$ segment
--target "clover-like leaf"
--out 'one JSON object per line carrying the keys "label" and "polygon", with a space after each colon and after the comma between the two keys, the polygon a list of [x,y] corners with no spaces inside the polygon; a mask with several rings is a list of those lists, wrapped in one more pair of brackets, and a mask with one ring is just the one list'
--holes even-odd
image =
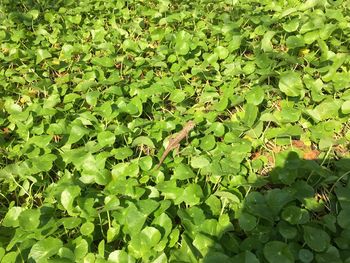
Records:
{"label": "clover-like leaf", "polygon": [[279,89],[288,96],[295,97],[304,95],[303,94],[303,84],[301,79],[300,74],[294,71],[286,71],[282,73],[281,73],[279,81]]}
{"label": "clover-like leaf", "polygon": [[341,227],[346,229],[350,229],[350,209],[344,209],[342,210],[341,210],[337,217],[337,221],[338,223]]}
{"label": "clover-like leaf", "polygon": [[40,218],[41,214],[39,209],[28,209],[23,211],[22,211],[18,218],[19,222],[19,224],[23,229],[28,230],[32,230],[38,227],[40,223]]}
{"label": "clover-like leaf", "polygon": [[214,148],[216,143],[215,138],[213,135],[208,135],[204,136],[201,140],[201,142],[200,146],[203,150],[208,151]]}
{"label": "clover-like leaf", "polygon": [[240,227],[245,231],[250,231],[254,229],[256,227],[257,223],[257,218],[254,216],[248,213],[242,213],[238,219]]}
{"label": "clover-like leaf", "polygon": [[2,225],[6,227],[15,227],[19,226],[19,217],[24,208],[20,207],[15,206],[15,207],[10,208],[7,212],[2,222]]}
{"label": "clover-like leaf", "polygon": [[217,55],[218,55],[219,59],[224,59],[229,55],[229,51],[224,47],[223,46],[219,46],[215,48],[214,51]]}
{"label": "clover-like leaf", "polygon": [[350,100],[345,101],[342,105],[341,108],[343,114],[349,114],[350,112]]}
{"label": "clover-like leaf", "polygon": [[273,263],[284,262],[288,263],[290,262],[294,262],[294,257],[287,244],[279,241],[270,241],[265,245],[263,250],[265,258],[266,258],[268,262]]}
{"label": "clover-like leaf", "polygon": [[185,91],[176,89],[177,90],[174,90],[171,94],[169,98],[172,102],[179,103],[183,101],[186,97],[186,95]]}
{"label": "clover-like leaf", "polygon": [[51,58],[52,56],[50,52],[48,50],[44,49],[39,49],[37,50],[36,51],[36,64],[38,64],[44,60],[48,58]]}
{"label": "clover-like leaf", "polygon": [[264,99],[264,88],[262,87],[255,87],[249,91],[245,94],[245,97],[247,101],[249,104],[258,105],[262,103]]}
{"label": "clover-like leaf", "polygon": [[244,116],[243,121],[248,127],[252,127],[254,124],[258,114],[258,107],[252,104],[248,103],[247,103],[245,107],[245,112]]}
{"label": "clover-like leaf", "polygon": [[96,65],[103,67],[105,67],[109,68],[114,67],[115,63],[113,59],[114,58],[106,57],[96,57],[92,59],[91,62]]}
{"label": "clover-like leaf", "polygon": [[178,33],[176,37],[175,47],[175,51],[180,55],[185,55],[189,52],[190,48],[190,44],[191,38],[190,34],[184,31],[182,31]]}
{"label": "clover-like leaf", "polygon": [[206,167],[210,164],[208,159],[206,157],[202,156],[197,156],[199,157],[195,157],[191,159],[191,166],[194,168],[202,168]]}
{"label": "clover-like leaf", "polygon": [[75,199],[75,198],[79,196],[81,190],[80,187],[76,186],[68,186],[61,192],[61,196],[60,200],[62,205],[67,211],[69,214],[74,215],[75,215],[73,212],[73,203]]}
{"label": "clover-like leaf", "polygon": [[[260,262],[256,256],[256,255],[249,251],[245,251],[240,253],[239,254],[234,256],[232,259],[233,262],[242,263],[256,263]],[[222,262],[221,260],[220,262]]]}
{"label": "clover-like leaf", "polygon": [[72,144],[77,142],[85,135],[89,134],[89,129],[86,128],[81,125],[77,124],[76,124],[71,127],[70,134],[68,139],[67,144]]}
{"label": "clover-like leaf", "polygon": [[195,177],[195,175],[191,168],[188,166],[184,164],[181,164],[177,165],[174,171],[174,175],[173,178],[180,180],[184,180]]}
{"label": "clover-like leaf", "polygon": [[81,234],[87,236],[93,233],[95,227],[93,223],[91,222],[87,222],[83,224],[82,223],[80,230]]}
{"label": "clover-like leaf", "polygon": [[303,226],[304,232],[304,239],[307,245],[312,249],[317,252],[321,252],[325,250],[329,246],[330,242],[330,238],[328,234],[323,230],[322,229],[310,226]]}
{"label": "clover-like leaf", "polygon": [[62,241],[59,239],[51,237],[48,237],[48,238],[41,240],[34,244],[30,250],[28,257],[29,258],[31,258],[37,262],[41,262],[47,260],[52,256],[58,253],[59,250],[63,245]]}
{"label": "clover-like leaf", "polygon": [[99,143],[102,147],[106,146],[110,146],[114,144],[115,140],[115,135],[110,131],[103,131],[98,134],[97,137]]}
{"label": "clover-like leaf", "polygon": [[111,252],[108,257],[108,261],[111,262],[115,263],[124,262],[128,262],[132,263],[136,262],[134,258],[132,256],[128,255],[128,253],[123,250],[116,250],[112,252]]}
{"label": "clover-like leaf", "polygon": [[311,262],[312,261],[314,257],[312,252],[310,250],[306,249],[300,249],[298,253],[299,258],[302,262],[307,263]]}
{"label": "clover-like leaf", "polygon": [[111,151],[111,155],[112,154],[114,155],[116,159],[121,160],[125,159],[133,155],[133,151],[128,147],[121,147],[123,148],[118,148]]}
{"label": "clover-like leaf", "polygon": [[303,47],[305,44],[305,42],[302,36],[291,36],[287,38],[286,43],[288,48],[296,48]]}
{"label": "clover-like leaf", "polygon": [[196,205],[200,203],[201,198],[203,198],[203,192],[201,188],[198,184],[189,184],[184,190],[180,198],[184,201],[187,205],[192,206]]}

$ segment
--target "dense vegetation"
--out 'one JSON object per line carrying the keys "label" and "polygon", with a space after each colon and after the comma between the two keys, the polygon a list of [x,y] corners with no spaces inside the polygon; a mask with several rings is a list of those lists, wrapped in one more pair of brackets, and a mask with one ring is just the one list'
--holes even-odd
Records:
{"label": "dense vegetation", "polygon": [[[0,262],[267,262],[272,263],[307,262],[350,263],[350,187],[349,183],[350,99],[350,5],[349,1],[315,0],[262,1],[246,0],[199,1],[139,0],[59,0],[0,0]],[[158,171],[155,167],[171,134],[178,132],[189,119],[198,124],[182,144],[179,155],[171,153]]]}

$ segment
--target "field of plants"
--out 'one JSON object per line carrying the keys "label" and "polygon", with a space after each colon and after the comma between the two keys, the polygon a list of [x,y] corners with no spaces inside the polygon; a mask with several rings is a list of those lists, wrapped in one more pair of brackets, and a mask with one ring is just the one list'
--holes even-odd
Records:
{"label": "field of plants", "polygon": [[[350,263],[350,1],[346,0],[197,0],[127,0],[0,0],[0,263],[23,262],[98,262],[146,262],[163,263],[167,262],[304,263]],[[190,120],[197,124],[181,142],[179,152],[171,151],[157,170],[156,166],[167,146]]]}

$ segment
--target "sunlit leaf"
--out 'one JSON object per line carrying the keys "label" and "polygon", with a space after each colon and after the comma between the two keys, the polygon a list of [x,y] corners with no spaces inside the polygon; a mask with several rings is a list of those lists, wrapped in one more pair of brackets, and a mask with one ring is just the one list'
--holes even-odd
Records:
{"label": "sunlit leaf", "polygon": [[279,82],[279,86],[280,90],[288,96],[294,97],[303,95],[303,86],[301,78],[299,73],[291,71],[285,71],[287,72],[283,72],[280,76]]}

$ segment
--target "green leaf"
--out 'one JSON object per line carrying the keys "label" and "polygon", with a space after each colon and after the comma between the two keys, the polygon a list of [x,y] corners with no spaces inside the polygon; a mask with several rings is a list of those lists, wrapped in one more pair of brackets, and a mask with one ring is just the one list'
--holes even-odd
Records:
{"label": "green leaf", "polygon": [[350,191],[349,187],[342,187],[340,186],[335,188],[335,192],[338,200],[342,209],[350,210]]}
{"label": "green leaf", "polygon": [[98,245],[98,254],[100,257],[104,257],[105,251],[105,241],[104,239],[100,241]]}
{"label": "green leaf", "polygon": [[153,220],[152,225],[159,226],[163,229],[163,233],[162,234],[163,238],[168,236],[171,232],[173,224],[172,225],[172,221],[170,218],[166,213],[162,213]]}
{"label": "green leaf", "polygon": [[221,207],[222,208],[220,199],[218,198],[214,195],[210,195],[205,202],[205,204],[209,206],[210,210],[213,215],[219,215],[221,211]]}
{"label": "green leaf", "polygon": [[271,41],[271,40],[275,34],[275,32],[273,31],[267,31],[264,35],[262,40],[261,41],[261,47],[264,52],[269,52],[273,51],[273,47]]}
{"label": "green leaf", "polygon": [[291,123],[296,122],[300,119],[301,115],[301,111],[298,109],[293,108],[288,106],[281,106],[283,107],[281,111],[278,111],[274,112],[274,115],[279,122],[284,123]]}
{"label": "green leaf", "polygon": [[[239,254],[234,256],[232,259],[233,260],[228,262],[243,263],[258,263],[260,262],[256,256],[256,255],[249,251],[245,251],[240,253]],[[221,261],[213,261],[216,262],[223,262]]]}
{"label": "green leaf", "polygon": [[243,119],[243,121],[248,127],[252,127],[254,124],[256,120],[258,113],[258,107],[252,104],[248,103],[245,106],[245,111]]}
{"label": "green leaf", "polygon": [[312,262],[312,261],[314,258],[313,254],[310,250],[306,249],[300,249],[298,253],[299,258],[302,262],[307,263]]}
{"label": "green leaf", "polygon": [[115,158],[119,160],[123,160],[127,158],[132,156],[133,155],[133,151],[128,147],[123,147],[115,149],[114,148],[111,152],[115,157]]}
{"label": "green leaf", "polygon": [[282,208],[291,201],[293,200],[292,194],[284,190],[278,189],[273,189],[267,192],[266,199],[267,205],[272,209],[270,210],[274,215],[278,215]]}
{"label": "green leaf", "polygon": [[341,259],[340,252],[337,247],[333,246],[329,246],[327,250],[325,252],[319,253],[316,254],[315,257],[316,262],[323,263],[333,262],[336,263],[340,263],[345,262]]}
{"label": "green leaf", "polygon": [[80,228],[80,231],[82,235],[88,236],[93,233],[95,226],[92,222],[87,222],[83,224],[82,224]]}
{"label": "green leaf", "polygon": [[67,144],[72,144],[77,142],[85,135],[89,134],[89,129],[86,128],[81,125],[75,124],[71,127],[69,138],[68,139]]}
{"label": "green leaf", "polygon": [[30,231],[37,228],[39,226],[40,222],[40,218],[41,214],[39,209],[28,209],[23,211],[22,211],[18,218],[20,227],[21,227],[26,230]]}
{"label": "green leaf", "polygon": [[48,51],[45,49],[39,49],[37,50],[36,51],[36,64],[38,64],[44,60],[48,58],[51,58],[52,56],[49,51]]}
{"label": "green leaf", "polygon": [[204,136],[201,140],[201,142],[200,146],[204,151],[208,151],[212,150],[215,146],[216,142],[215,137],[212,135],[208,135]]}
{"label": "green leaf", "polygon": [[216,191],[214,194],[222,199],[226,199],[225,201],[229,200],[228,201],[230,202],[235,203],[240,203],[240,199],[234,194],[230,192],[224,191]]}
{"label": "green leaf", "polygon": [[253,88],[245,94],[245,98],[249,104],[256,105],[256,106],[262,103],[264,99],[265,96],[263,87],[255,87]]}
{"label": "green leaf", "polygon": [[89,105],[94,106],[96,106],[98,99],[100,95],[100,92],[98,91],[91,91],[86,94],[86,101]]}
{"label": "green leaf", "polygon": [[21,106],[15,103],[14,102],[12,99],[9,99],[5,101],[4,107],[9,114],[14,114],[22,112],[22,110]]}
{"label": "green leaf", "polygon": [[298,233],[297,228],[294,227],[287,223],[283,221],[280,221],[278,224],[278,229],[280,234],[286,239],[294,239],[297,235]]}
{"label": "green leaf", "polygon": [[111,68],[115,66],[115,63],[113,59],[109,57],[95,57],[91,60],[92,64],[102,67],[104,67]]}
{"label": "green leaf", "polygon": [[35,169],[36,168],[36,170],[34,170],[34,172],[47,171],[51,170],[54,161],[56,160],[57,156],[53,154],[47,154],[37,157],[29,159]]}
{"label": "green leaf", "polygon": [[341,210],[337,217],[337,221],[339,226],[345,229],[350,229],[350,209],[349,208]]}
{"label": "green leaf", "polygon": [[173,92],[172,91],[169,98],[170,100],[171,101],[175,103],[179,103],[186,99],[186,92],[182,91],[184,90],[175,89]]}
{"label": "green leaf", "polygon": [[[6,252],[4,248],[2,247],[0,247],[0,260],[2,260]],[[14,262],[14,260],[11,261]]]}
{"label": "green leaf", "polygon": [[219,59],[224,59],[229,55],[229,51],[224,47],[223,46],[219,46],[214,49],[214,53],[216,53],[218,55]]}
{"label": "green leaf", "polygon": [[43,148],[47,147],[50,143],[53,137],[52,135],[43,135],[39,136],[34,136],[27,142],[33,144],[41,148]]}
{"label": "green leaf", "polygon": [[104,131],[99,133],[98,132],[97,139],[101,147],[110,146],[112,146],[114,144],[115,140],[115,135],[110,131]]}
{"label": "green leaf", "polygon": [[28,14],[31,18],[31,19],[35,20],[37,19],[39,15],[39,11],[34,9],[31,10],[26,13],[27,16]]}
{"label": "green leaf", "polygon": [[218,56],[216,53],[206,53],[202,55],[204,56],[203,57],[206,62],[211,65],[215,65],[215,64],[217,61],[219,57]]}
{"label": "green leaf", "polygon": [[87,241],[80,236],[76,239],[74,240],[75,246],[74,250],[74,254],[76,258],[76,259],[80,259],[84,257],[88,253],[89,249],[89,245]]}
{"label": "green leaf", "polygon": [[164,182],[157,184],[157,185],[156,189],[160,191],[162,196],[166,199],[178,200],[179,201],[175,203],[181,203],[182,201],[181,197],[183,193],[184,189],[181,188],[176,186],[176,181],[174,180],[170,181]]}
{"label": "green leaf", "polygon": [[157,229],[153,227],[146,227],[141,231],[140,235],[143,244],[148,247],[151,248],[157,245],[158,243],[161,239],[161,234],[158,229]]}
{"label": "green leaf", "polygon": [[334,118],[338,116],[338,112],[340,108],[342,103],[340,100],[332,99],[329,99],[325,100],[321,103],[317,105],[314,109],[306,111],[314,120],[318,122],[321,121],[328,119]]}
{"label": "green leaf", "polygon": [[261,217],[266,219],[270,221],[273,221],[273,216],[270,212],[270,210],[266,203],[264,196],[261,193],[257,192],[250,192],[246,197],[244,201],[245,207],[249,213],[250,213],[258,217]]}
{"label": "green leaf", "polygon": [[64,217],[66,218],[62,218],[60,221],[66,229],[73,229],[79,226],[80,224],[81,226],[81,221],[83,221],[79,218],[73,217]]}
{"label": "green leaf", "polygon": [[288,96],[289,96],[293,97],[302,96],[304,91],[302,81],[299,73],[292,71],[286,71],[282,73],[281,73],[279,81],[279,89]]}
{"label": "green leaf", "polygon": [[132,144],[132,146],[140,146],[145,145],[153,149],[155,148],[155,146],[153,142],[150,137],[142,136],[138,136],[140,137],[135,138]]}
{"label": "green leaf", "polygon": [[209,248],[214,246],[214,240],[208,235],[206,235],[199,233],[195,235],[193,242],[194,247],[203,253],[207,254],[209,252]]}
{"label": "green leaf", "polygon": [[60,96],[58,94],[54,94],[50,96],[45,100],[45,101],[43,105],[43,108],[49,109],[50,108],[54,108],[57,104],[61,102]]}
{"label": "green leaf", "polygon": [[15,206],[15,207],[10,208],[7,212],[2,222],[2,225],[5,227],[18,227],[19,225],[19,221],[18,219],[20,215],[24,208]]}
{"label": "green leaf", "polygon": [[128,253],[123,250],[116,250],[110,253],[108,258],[108,262],[117,263],[134,263],[136,262],[134,258],[130,255],[128,255]]}
{"label": "green leaf", "polygon": [[[0,262],[155,262],[285,262],[350,263],[350,198],[348,154],[350,103],[349,41],[350,37],[347,1],[308,0],[304,1],[242,1],[234,0],[212,1],[90,1],[4,1],[0,5],[0,137]],[[160,171],[153,168],[159,152],[155,144],[160,141],[181,122],[193,118],[199,123],[190,146]],[[46,238],[57,238],[61,246],[49,255],[44,251],[34,252]],[[317,197],[321,187],[332,188],[330,212],[326,209],[327,201]],[[315,245],[303,226],[316,228]],[[301,160],[317,156],[322,160]]]}
{"label": "green leaf", "polygon": [[151,169],[152,167],[153,162],[151,157],[149,156],[144,156],[146,157],[141,157],[139,160],[139,165],[142,170],[146,171]]}
{"label": "green leaf", "polygon": [[317,30],[309,32],[308,32],[305,34],[303,36],[305,43],[309,45],[310,44],[311,44],[317,40],[319,39],[319,31]]}
{"label": "green leaf", "polygon": [[61,51],[60,56],[59,56],[61,60],[70,60],[73,52],[74,51],[74,47],[72,45],[68,44],[64,44],[61,49]]}
{"label": "green leaf", "polygon": [[177,35],[176,37],[175,44],[175,51],[176,51],[178,55],[185,55],[189,52],[190,48],[190,41],[191,39],[190,34],[184,31],[180,31]]}
{"label": "green leaf", "polygon": [[185,55],[189,52],[190,48],[190,46],[188,42],[184,41],[182,42],[178,41],[175,46],[175,48],[176,52],[180,55]]}
{"label": "green leaf", "polygon": [[39,241],[35,244],[32,247],[29,253],[28,258],[32,258],[36,262],[42,262],[42,260],[46,260],[50,258],[52,256],[58,253],[59,249],[62,248],[63,244],[61,240],[56,238],[50,237],[47,238]]}
{"label": "green leaf", "polygon": [[297,30],[299,26],[299,20],[297,19],[293,19],[287,23],[283,23],[283,29],[288,32],[293,32]]}
{"label": "green leaf", "polygon": [[134,205],[130,205],[128,208],[124,209],[122,217],[120,219],[122,223],[123,221],[124,227],[124,232],[130,234],[130,235],[137,234],[141,231],[146,220],[147,216],[139,211],[138,210]]}
{"label": "green leaf", "polygon": [[282,217],[283,219],[291,224],[304,224],[308,222],[309,220],[309,214],[307,210],[294,206],[289,206],[284,209],[283,208]]}
{"label": "green leaf", "polygon": [[187,165],[183,164],[178,164],[180,165],[177,165],[174,171],[174,174],[173,178],[175,179],[182,180],[186,180],[190,178],[194,178],[195,176],[195,175],[191,168]]}
{"label": "green leaf", "polygon": [[201,198],[203,198],[203,192],[201,188],[198,184],[189,184],[184,190],[181,196],[181,198],[187,205],[192,206],[196,205],[200,203]]}
{"label": "green leaf", "polygon": [[138,46],[137,42],[133,41],[132,39],[128,38],[129,39],[125,39],[122,45],[123,47],[123,49],[128,50],[135,52],[139,52],[140,50],[139,46]]}
{"label": "green leaf", "polygon": [[327,249],[330,243],[330,238],[328,234],[323,230],[315,227],[307,226],[303,226],[304,231],[304,235],[303,236],[306,243],[310,248],[317,252],[321,252]]}
{"label": "green leaf", "polygon": [[82,16],[79,14],[74,15],[76,16],[70,16],[70,19],[69,19],[72,23],[77,24],[79,24],[81,20]]}
{"label": "green leaf", "polygon": [[191,160],[191,166],[194,168],[200,169],[206,167],[210,164],[208,159],[206,157],[202,156],[196,156],[198,157],[193,157]]}
{"label": "green leaf", "polygon": [[73,203],[76,197],[78,197],[80,194],[81,189],[77,186],[67,186],[61,193],[60,200],[63,207],[67,210],[68,214],[72,215],[72,216],[76,214],[73,211]]}
{"label": "green leaf", "polygon": [[256,226],[257,225],[257,221],[256,217],[248,213],[242,213],[238,219],[239,224],[241,228],[245,231],[249,231],[253,230]]}
{"label": "green leaf", "polygon": [[303,47],[305,44],[305,42],[302,36],[291,36],[287,38],[286,43],[287,47],[292,49],[295,48]]}
{"label": "green leaf", "polygon": [[293,263],[294,261],[294,257],[287,244],[284,243],[279,241],[270,241],[265,245],[263,250],[265,258],[266,258],[269,263],[278,263],[282,262],[289,263],[289,262]]}
{"label": "green leaf", "polygon": [[231,50],[231,52],[236,50],[239,49],[241,45],[242,37],[241,35],[233,35],[231,38],[231,42],[230,40],[228,48],[230,52]]}
{"label": "green leaf", "polygon": [[350,112],[350,100],[348,100],[344,102],[341,107],[341,110],[343,114],[349,114]]}
{"label": "green leaf", "polygon": [[169,238],[169,247],[173,247],[178,241],[179,239],[180,233],[179,229],[176,228],[170,233]]}

